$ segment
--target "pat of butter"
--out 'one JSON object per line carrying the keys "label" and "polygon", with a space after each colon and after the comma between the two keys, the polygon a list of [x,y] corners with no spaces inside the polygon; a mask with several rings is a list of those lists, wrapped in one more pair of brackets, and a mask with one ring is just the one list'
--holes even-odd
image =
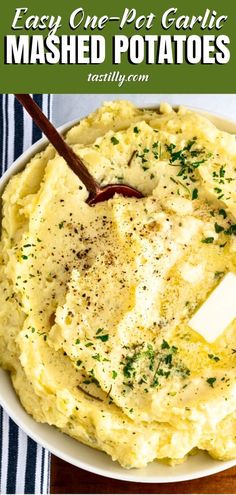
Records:
{"label": "pat of butter", "polygon": [[191,319],[189,322],[189,326],[195,331],[199,333],[207,342],[211,343],[217,339],[224,331],[236,316],[236,276],[232,273],[228,273],[219,284]]}

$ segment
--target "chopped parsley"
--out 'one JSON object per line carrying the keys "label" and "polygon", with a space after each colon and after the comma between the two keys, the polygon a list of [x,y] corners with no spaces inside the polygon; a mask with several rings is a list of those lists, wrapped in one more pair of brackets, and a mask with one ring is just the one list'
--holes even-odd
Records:
{"label": "chopped parsley", "polygon": [[[192,194],[188,187],[190,182],[194,183],[199,179],[196,175],[196,170],[199,166],[207,161],[208,155],[206,154],[204,149],[196,149],[194,145],[195,145],[198,138],[194,137],[186,143],[186,145],[181,149],[177,150],[176,144],[172,143],[165,145],[166,150],[169,155],[169,164],[175,167],[179,167],[176,176],[178,177],[182,177],[183,181],[186,181],[186,184],[180,183],[187,190],[189,195],[193,200],[198,198],[198,189],[196,188],[193,189]],[[192,159],[197,157],[199,158],[195,161]],[[204,157],[203,152],[205,155]]]}
{"label": "chopped parsley", "polygon": [[215,222],[214,228],[215,226],[215,231],[216,233],[220,233],[220,232],[224,231],[224,227],[222,227],[222,226]]}
{"label": "chopped parsley", "polygon": [[194,200],[198,198],[198,189],[196,188],[194,188],[192,192],[192,200]]}
{"label": "chopped parsley", "polygon": [[163,349],[170,349],[170,346],[167,341],[163,339],[163,341],[161,347]]}
{"label": "chopped parsley", "polygon": [[217,362],[221,359],[219,357],[212,354],[208,354],[209,359],[211,359],[215,361],[216,362]]}
{"label": "chopped parsley", "polygon": [[154,143],[152,147],[153,148],[152,152],[153,150],[153,155],[155,160],[158,160],[159,156],[159,153],[157,149],[158,145],[158,142]]}
{"label": "chopped parsley", "polygon": [[148,344],[147,349],[145,352],[144,356],[146,356],[148,358],[149,362],[149,370],[153,371],[152,370],[154,369],[155,353],[153,348],[151,344]]}
{"label": "chopped parsley", "polygon": [[214,278],[217,279],[222,278],[225,273],[226,272],[220,271],[216,271],[214,274]]}
{"label": "chopped parsley", "polygon": [[109,337],[109,335],[107,334],[103,335],[98,335],[97,334],[96,339],[102,340],[100,341],[104,342],[108,341]]}
{"label": "chopped parsley", "polygon": [[226,231],[225,229],[225,234],[228,235],[236,235],[236,224],[232,224]]}
{"label": "chopped parsley", "polygon": [[99,353],[97,353],[97,354],[92,356],[93,359],[98,361],[101,362],[101,357]]}
{"label": "chopped parsley", "polygon": [[123,368],[123,373],[126,378],[130,378],[135,375],[134,363],[138,360],[141,355],[141,353],[137,352],[139,353],[134,353],[134,355],[130,357],[131,356],[127,356],[126,361],[126,363]]}
{"label": "chopped parsley", "polygon": [[98,328],[96,332],[96,335],[100,334],[104,329],[102,328]]}
{"label": "chopped parsley", "polygon": [[[123,373],[126,380],[122,383],[133,390],[134,386],[145,384],[145,386],[149,385],[149,387],[154,388],[161,386],[163,379],[167,379],[170,375],[179,374],[184,378],[190,375],[190,370],[183,365],[175,356],[178,350],[178,348],[169,344],[166,340],[163,340],[159,349],[155,350],[151,343],[144,346],[138,346],[132,355],[128,355],[120,362],[123,366]],[[146,387],[143,391],[149,391]]]}
{"label": "chopped parsley", "polygon": [[214,242],[214,237],[208,237],[203,239],[202,238],[201,242],[206,244],[210,244]]}
{"label": "chopped parsley", "polygon": [[102,341],[103,342],[104,342],[108,341],[109,337],[109,335],[108,334],[104,334],[100,335],[103,331],[104,333],[104,328],[98,328],[96,332],[95,338]]}
{"label": "chopped parsley", "polygon": [[225,175],[225,169],[222,165],[219,172],[220,177],[223,178]]}
{"label": "chopped parsley", "polygon": [[214,388],[214,384],[216,381],[216,377],[210,377],[206,380],[209,385],[213,388]]}
{"label": "chopped parsley", "polygon": [[172,363],[172,354],[167,354],[165,358],[164,359],[164,363],[168,365],[171,365]]}
{"label": "chopped parsley", "polygon": [[112,144],[115,145],[119,144],[119,140],[114,136],[112,136],[111,139]]}
{"label": "chopped parsley", "polygon": [[227,215],[226,211],[224,209],[220,209],[219,211],[219,215],[221,215],[225,220],[227,216]]}

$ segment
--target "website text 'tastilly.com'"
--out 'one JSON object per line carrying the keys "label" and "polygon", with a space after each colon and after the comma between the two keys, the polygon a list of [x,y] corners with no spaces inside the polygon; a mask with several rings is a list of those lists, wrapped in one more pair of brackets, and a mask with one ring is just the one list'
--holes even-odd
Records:
{"label": "website text 'tastilly.com'", "polygon": [[122,87],[124,83],[135,82],[148,82],[149,80],[149,74],[128,74],[130,75],[123,74],[119,71],[112,71],[110,72],[103,73],[101,74],[89,73],[87,78],[88,82],[112,82],[118,85],[118,87]]}

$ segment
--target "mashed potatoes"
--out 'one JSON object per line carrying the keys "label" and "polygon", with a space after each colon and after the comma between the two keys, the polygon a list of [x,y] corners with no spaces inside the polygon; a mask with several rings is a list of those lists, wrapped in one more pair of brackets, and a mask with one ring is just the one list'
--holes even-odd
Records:
{"label": "mashed potatoes", "polygon": [[0,361],[2,367],[10,371],[14,387],[25,409],[38,421],[52,424],[85,444],[104,451],[126,468],[141,467],[156,459],[164,459],[171,463],[180,462],[195,448],[206,450],[215,458],[224,460],[236,457],[235,320],[213,344],[209,344],[188,326],[189,319],[228,271],[236,273],[236,187],[236,146],[234,137],[218,130],[208,120],[183,108],[176,112],[166,105],[161,107],[161,113],[140,110],[127,102],[108,103],[68,132],[66,140],[82,158],[99,183],[128,183],[144,193],[143,199],[117,197],[92,207],[85,204],[88,194],[83,185],[51,146],[31,160],[25,170],[11,179],[4,193],[1,251]]}

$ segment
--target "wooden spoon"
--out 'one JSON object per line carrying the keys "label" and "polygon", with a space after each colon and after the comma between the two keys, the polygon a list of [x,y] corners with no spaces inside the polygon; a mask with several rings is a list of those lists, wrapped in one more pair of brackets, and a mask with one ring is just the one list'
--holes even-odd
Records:
{"label": "wooden spoon", "polygon": [[128,185],[120,184],[111,184],[101,187],[88,170],[79,156],[76,155],[70,146],[69,147],[56,129],[43,113],[29,94],[15,94],[15,96],[18,100],[28,112],[36,124],[46,136],[60,155],[64,158],[68,165],[80,179],[86,187],[89,193],[87,204],[92,205],[107,200],[113,197],[115,193],[117,193],[127,197],[132,197],[141,198],[143,197],[142,193]]}

